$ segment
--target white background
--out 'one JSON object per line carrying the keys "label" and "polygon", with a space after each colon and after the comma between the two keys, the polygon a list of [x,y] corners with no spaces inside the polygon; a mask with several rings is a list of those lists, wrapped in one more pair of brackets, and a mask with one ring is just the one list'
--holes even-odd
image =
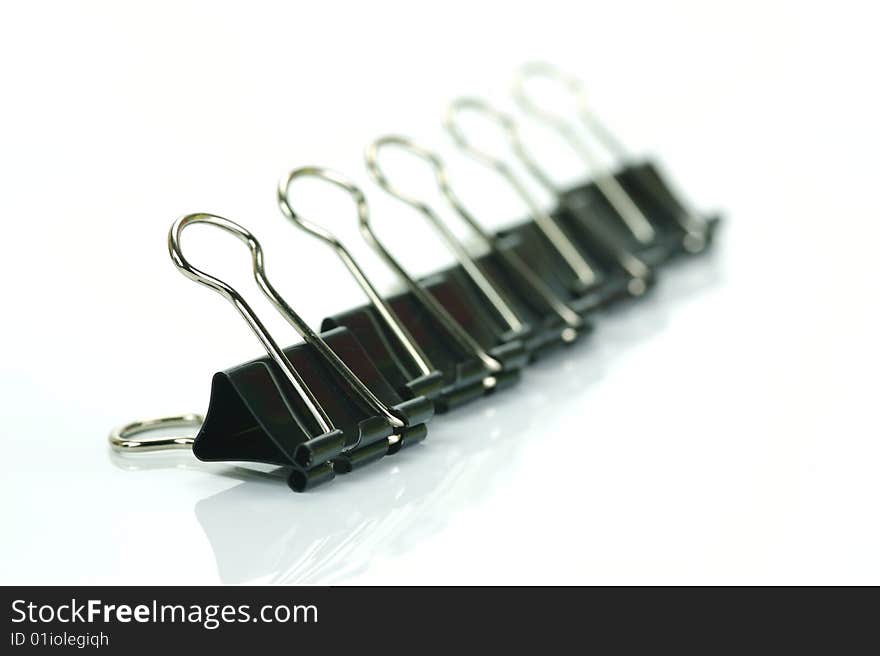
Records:
{"label": "white background", "polygon": [[[543,2],[533,3],[141,3],[9,3],[0,12],[0,215],[3,221],[0,455],[0,583],[830,583],[880,583],[880,431],[877,426],[878,248],[878,15],[870,3]],[[634,152],[656,156],[697,206],[724,211],[726,224],[714,256],[669,270],[651,299],[601,319],[592,340],[528,370],[521,387],[437,420],[425,445],[306,495],[294,495],[281,481],[198,461],[186,453],[122,460],[109,455],[105,438],[112,425],[143,417],[206,409],[211,373],[261,354],[259,345],[225,301],[179,276],[166,255],[166,230],[176,216],[195,211],[217,212],[249,226],[263,242],[271,280],[311,322],[361,300],[358,289],[327,250],[283,221],[273,201],[276,180],[292,166],[322,164],[344,171],[365,186],[379,231],[398,240],[412,269],[426,271],[450,258],[418,217],[369,183],[361,159],[364,144],[387,131],[412,135],[445,155],[460,193],[485,222],[499,227],[523,210],[493,175],[457,154],[438,123],[445,103],[458,94],[481,94],[510,110],[509,82],[517,64],[533,59],[553,61],[584,79],[597,109]],[[295,340],[249,282],[247,255],[239,243],[205,229],[188,241],[192,261],[240,286],[283,343]],[[346,240],[385,290],[392,278],[357,236],[352,208],[344,199],[315,191],[301,202]],[[580,165],[560,153],[556,174],[577,178]]]}

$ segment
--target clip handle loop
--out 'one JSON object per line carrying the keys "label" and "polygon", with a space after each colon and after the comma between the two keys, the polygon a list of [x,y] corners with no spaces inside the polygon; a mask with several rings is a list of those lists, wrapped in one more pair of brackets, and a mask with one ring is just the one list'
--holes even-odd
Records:
{"label": "clip handle loop", "polygon": [[[480,361],[486,371],[492,374],[500,373],[503,369],[502,364],[488,353],[449,313],[446,309],[411,276],[400,262],[381,241],[373,228],[371,218],[368,214],[361,214],[359,218],[359,229],[365,240],[396,274],[409,290],[443,327],[462,349]],[[370,168],[370,147],[366,154],[368,168]],[[381,176],[381,170],[375,171]]]}
{"label": "clip handle loop", "polygon": [[252,265],[255,278],[262,291],[272,300],[277,295],[264,275],[263,254],[262,248],[256,238],[242,226],[223,217],[206,213],[196,213],[181,217],[172,224],[168,236],[168,246],[171,259],[184,276],[219,293],[233,305],[263,345],[268,354],[300,397],[322,432],[327,433],[334,429],[332,421],[300,375],[250,306],[236,290],[221,280],[192,266],[183,255],[181,244],[181,234],[188,226],[199,223],[214,226],[236,237],[246,245],[251,253]]}
{"label": "clip handle loop", "polygon": [[458,98],[450,104],[444,116],[444,125],[456,144],[465,152],[500,174],[526,204],[535,223],[554,248],[564,260],[582,285],[587,286],[594,284],[597,279],[597,275],[559,225],[534,197],[522,181],[502,158],[493,155],[476,147],[468,140],[457,119],[460,112],[471,111],[482,114],[503,128],[514,152],[538,180],[543,182],[553,194],[557,194],[558,190],[549,178],[528,154],[522,144],[516,124],[510,116],[494,108],[486,102],[476,98]]}
{"label": "clip handle loop", "polygon": [[358,396],[370,407],[383,417],[395,428],[403,427],[405,423],[363,383],[326,343],[289,305],[270,283],[265,274],[262,248],[254,236],[243,227],[227,219],[215,215],[199,213],[182,217],[173,224],[169,233],[169,249],[172,259],[184,275],[219,292],[232,302],[264,345],[272,358],[280,367],[303,400],[324,433],[332,431],[334,427],[331,420],[309,388],[255,314],[240,295],[227,284],[193,267],[184,258],[180,245],[180,234],[189,224],[200,223],[216,226],[237,237],[248,246],[252,256],[253,275],[261,291],[305,341],[317,350],[320,355],[337,371]]}
{"label": "clip handle loop", "polygon": [[[447,170],[441,159],[431,152],[408,141],[412,150],[418,149],[423,157],[428,159],[434,170],[438,186],[445,199],[463,221],[465,221],[489,249],[496,250],[496,239],[476,218],[465,206],[450,185]],[[522,258],[512,252],[504,254],[504,258],[526,283],[547,302],[551,309],[572,329],[579,330],[583,328],[583,321],[573,309],[566,305],[530,267]],[[377,164],[375,174],[382,177],[383,181],[388,183]],[[389,192],[402,199],[401,195],[382,185]],[[449,239],[458,242],[451,234]]]}
{"label": "clip handle loop", "polygon": [[[598,120],[588,109],[583,85],[577,78],[565,74],[553,66],[543,63],[531,63],[522,67],[515,76],[513,94],[523,111],[557,131],[564,140],[581,158],[592,172],[595,185],[613,208],[635,239],[643,244],[650,244],[655,238],[654,227],[631,197],[569,121],[557,113],[542,108],[525,89],[527,79],[541,77],[551,80],[561,85],[576,100],[576,113],[583,123],[598,139],[605,149],[617,159],[624,161],[628,158],[622,145]],[[522,148],[520,152],[525,164],[548,189],[553,184],[549,177]]]}
{"label": "clip handle loop", "polygon": [[343,243],[321,226],[305,218],[294,210],[290,202],[290,186],[296,178],[314,177],[331,183],[349,193],[356,205],[359,221],[368,220],[369,210],[364,194],[355,184],[340,174],[322,167],[308,166],[290,171],[279,183],[277,193],[278,202],[282,213],[298,227],[332,247],[367,296],[375,309],[388,328],[396,337],[421,375],[427,375],[435,369],[428,357],[382,296],[377,290]]}
{"label": "clip handle loop", "polygon": [[[523,111],[537,119],[555,128],[582,157],[592,161],[593,157],[578,136],[576,130],[564,117],[541,106],[526,89],[528,79],[544,78],[561,85],[566,92],[573,96],[576,104],[575,110],[582,123],[612,157],[615,161],[622,162],[630,161],[631,157],[624,145],[589,108],[583,84],[579,79],[546,62],[532,62],[524,65],[515,73],[513,87],[513,97]],[[699,250],[704,242],[708,226],[706,220],[685,203],[681,198],[681,194],[677,194],[683,210],[676,218],[690,238],[691,249]],[[619,194],[616,189],[607,189],[612,195]],[[620,202],[626,203],[625,199]]]}
{"label": "clip handle loop", "polygon": [[563,115],[541,105],[527,89],[529,80],[541,78],[555,83],[561,87],[564,93],[572,97],[577,115],[590,132],[594,135],[605,150],[617,161],[628,161],[630,156],[625,146],[600,120],[596,114],[590,110],[584,85],[579,79],[546,62],[529,62],[520,67],[515,73],[512,90],[514,99],[524,112],[561,131],[571,131],[571,125]]}
{"label": "clip handle loop", "polygon": [[[369,146],[366,153],[367,167],[374,180],[388,193],[421,212],[440,235],[474,283],[499,314],[510,330],[521,333],[525,328],[525,324],[512,308],[509,301],[504,295],[486,276],[464,246],[435,211],[427,204],[402,191],[390,182],[379,165],[379,151],[388,146],[400,148],[415,155],[430,165],[441,193],[454,209],[462,207],[449,187],[448,178],[445,167],[439,157],[433,152],[402,136],[390,135],[378,139]],[[472,221],[468,221],[487,242],[492,240]]]}
{"label": "clip handle loop", "polygon": [[154,419],[136,421],[114,428],[108,437],[108,442],[113,449],[120,452],[133,452],[142,453],[166,450],[183,449],[191,449],[195,437],[187,436],[167,436],[133,439],[138,435],[149,432],[171,428],[199,428],[204,421],[203,417],[197,414],[185,414]]}

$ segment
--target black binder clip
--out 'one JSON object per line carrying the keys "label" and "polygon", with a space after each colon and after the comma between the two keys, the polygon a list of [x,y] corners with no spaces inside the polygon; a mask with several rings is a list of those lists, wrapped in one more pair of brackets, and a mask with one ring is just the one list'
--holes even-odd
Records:
{"label": "black binder clip", "polygon": [[[719,222],[718,217],[705,217],[691,209],[653,162],[636,160],[629,155],[623,145],[599,120],[587,105],[582,82],[545,63],[532,63],[521,67],[515,78],[514,96],[523,111],[552,128],[578,153],[592,172],[592,180],[559,193],[561,211],[575,224],[592,222],[628,245],[629,249],[654,267],[679,255],[702,253],[709,245]],[[578,129],[563,117],[540,106],[526,90],[528,80],[542,78],[559,85],[575,99],[577,115],[582,125],[613,160],[620,163],[618,171],[609,171],[591,145],[580,136]],[[558,191],[543,170],[523,151],[523,161],[547,188]]]}
{"label": "black binder clip", "polygon": [[[491,332],[487,335],[485,322],[475,317],[481,310],[476,302],[459,296],[444,277],[415,280],[383,244],[374,231],[364,203],[359,212],[359,227],[364,238],[404,284],[406,291],[388,297],[384,302],[424,355],[428,363],[442,374],[443,386],[440,396],[435,398],[435,411],[443,412],[486,394],[491,394],[518,381],[529,354],[520,341],[498,343]],[[323,327],[345,326],[375,347],[377,360],[393,360],[395,366],[403,368],[405,380],[412,376],[404,343],[377,311],[377,307],[372,303],[326,318]],[[438,298],[453,300],[448,309]]]}
{"label": "black binder clip", "polygon": [[[490,344],[523,341],[532,359],[541,351],[556,345],[573,343],[589,325],[533,271],[520,256],[506,248],[499,248],[499,240],[484,229],[451,189],[445,165],[436,154],[404,137],[388,136],[376,140],[367,150],[367,167],[374,180],[387,192],[420,212],[437,232],[458,261],[458,265],[440,272],[431,278],[432,291],[447,310],[461,322],[474,326],[474,334],[486,334]],[[431,168],[440,192],[449,206],[474,232],[488,252],[481,257],[474,257],[443,221],[439,213],[426,203],[407,195],[391,184],[379,166],[379,151],[386,147],[399,148],[426,162]]]}
{"label": "black binder clip", "polygon": [[584,314],[623,297],[638,297],[646,292],[654,278],[651,268],[630,250],[625,243],[606,231],[594,229],[592,222],[572,224],[565,212],[547,212],[532,194],[524,182],[504,159],[477,148],[467,139],[457,120],[459,113],[470,112],[479,114],[501,127],[515,155],[534,173],[535,169],[523,146],[516,124],[510,116],[475,98],[461,98],[450,103],[443,122],[453,139],[463,151],[500,175],[527,205],[531,219],[500,232],[497,237],[522,256],[557,293],[568,299],[571,306]]}
{"label": "black binder clip", "polygon": [[[169,233],[169,251],[176,266],[187,277],[214,290],[231,302],[264,346],[268,355],[214,375],[208,412],[192,445],[193,453],[202,461],[247,461],[293,466],[287,482],[294,491],[303,491],[333,478],[336,473],[346,473],[422,440],[428,432],[425,423],[434,414],[431,402],[422,396],[403,401],[382,376],[352,334],[342,327],[318,335],[296,314],[265,277],[261,245],[250,232],[230,220],[210,214],[192,214],[175,221]],[[181,253],[180,235],[187,226],[198,223],[212,225],[232,234],[247,245],[251,253],[254,277],[263,293],[303,338],[304,343],[282,350],[241,295],[224,282],[192,266]],[[149,422],[123,428],[110,436],[114,448],[129,451],[163,448],[161,440],[128,438],[151,427]]]}
{"label": "black binder clip", "polygon": [[[334,171],[319,167],[310,166],[296,169],[287,174],[279,183],[277,194],[280,209],[297,227],[328,245],[334,250],[370,301],[370,307],[351,314],[344,325],[352,332],[371,357],[375,365],[401,396],[408,399],[422,396],[434,401],[443,392],[443,376],[397,315],[395,311],[376,289],[366,274],[342,242],[327,230],[295,212],[290,200],[290,188],[295,179],[314,177],[328,182],[349,193],[355,203],[361,221],[369,221],[369,209],[363,193],[354,183]],[[333,319],[324,319],[322,330],[331,330],[343,324]]]}

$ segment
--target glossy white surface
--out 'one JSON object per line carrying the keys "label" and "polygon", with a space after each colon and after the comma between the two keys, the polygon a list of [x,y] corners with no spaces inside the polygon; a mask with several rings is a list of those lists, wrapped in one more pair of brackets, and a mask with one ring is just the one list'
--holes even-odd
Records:
{"label": "glossy white surface", "polygon": [[[136,14],[121,5],[46,3],[0,9],[0,60],[4,61],[0,204],[5,240],[0,264],[6,307],[0,358],[0,522],[0,583],[880,583],[880,440],[876,414],[880,280],[876,265],[880,218],[876,15],[862,4],[835,3],[824,11],[791,3],[707,7],[701,3],[541,4],[517,10],[508,3],[447,3],[431,11],[383,3],[225,8],[177,3]],[[259,346],[225,301],[179,276],[168,261],[164,235],[174,217],[194,210],[219,212],[250,227],[264,242],[270,278],[311,322],[361,299],[332,254],[284,222],[274,205],[273,184],[287,168],[314,162],[344,170],[365,186],[377,223],[414,252],[409,261],[425,271],[447,259],[418,218],[367,182],[359,152],[368,139],[392,130],[418,137],[447,156],[463,197],[495,226],[521,211],[487,173],[457,156],[438,124],[444,102],[457,93],[485,93],[501,104],[515,64],[534,57],[558,62],[584,78],[601,111],[634,151],[655,153],[698,206],[723,210],[727,222],[714,255],[665,271],[654,296],[598,319],[593,337],[528,369],[520,387],[436,420],[424,445],[303,496],[272,476],[197,462],[187,453],[121,458],[110,455],[104,439],[112,426],[135,418],[205,409],[211,373],[260,354]],[[283,342],[293,338],[248,281],[246,252],[240,245],[206,233],[191,257],[241,287]],[[334,195],[319,217],[346,239],[386,290],[391,278],[358,240],[351,206]]]}

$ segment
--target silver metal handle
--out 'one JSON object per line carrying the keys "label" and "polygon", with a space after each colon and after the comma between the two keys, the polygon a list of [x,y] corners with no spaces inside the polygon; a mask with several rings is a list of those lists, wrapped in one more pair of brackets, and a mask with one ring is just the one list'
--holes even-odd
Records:
{"label": "silver metal handle", "polygon": [[194,436],[178,436],[144,437],[136,439],[134,437],[144,433],[172,428],[197,428],[201,426],[204,420],[199,414],[185,414],[154,419],[136,421],[114,428],[108,437],[109,443],[114,450],[127,453],[132,452],[141,453],[177,449],[191,449],[194,441]]}
{"label": "silver metal handle", "polygon": [[411,153],[429,164],[432,168],[437,184],[447,200],[452,193],[449,187],[445,169],[438,155],[403,136],[385,136],[374,141],[367,149],[367,167],[372,177],[385,191],[422,213],[453,253],[464,270],[507,325],[510,330],[518,333],[524,329],[524,322],[519,318],[502,291],[491,282],[463,245],[455,236],[438,214],[430,205],[405,193],[391,183],[378,164],[379,153],[382,149],[390,146],[399,148]]}
{"label": "silver metal handle", "polygon": [[563,131],[569,124],[568,119],[561,113],[548,108],[540,103],[527,88],[530,80],[543,78],[560,86],[565,94],[569,95],[574,102],[574,109],[580,119],[609,154],[618,161],[625,161],[631,158],[622,142],[610,131],[590,109],[583,83],[577,78],[546,62],[529,62],[520,67],[515,73],[513,85],[513,97],[522,110],[547,124],[553,125]]}
{"label": "silver metal handle", "polygon": [[[576,113],[583,123],[615,158],[622,160],[627,159],[626,151],[622,145],[588,108],[582,82],[547,63],[531,63],[521,67],[515,77],[513,95],[523,111],[556,130],[579,155],[591,170],[596,186],[624,223],[633,236],[641,243],[648,244],[655,239],[655,231],[651,223],[585,140],[581,138],[571,122],[559,114],[543,107],[526,91],[527,80],[542,77],[559,84],[565,92],[573,96],[576,104]],[[535,163],[533,158],[529,157],[524,162],[545,186],[552,184],[546,174]]]}
{"label": "silver metal handle", "polygon": [[[622,143],[599,119],[595,113],[590,110],[583,84],[580,80],[547,63],[541,62],[532,62],[521,67],[514,77],[513,94],[516,101],[525,112],[546,123],[554,126],[575,149],[582,149],[584,143],[579,140],[576,132],[565,117],[540,105],[526,89],[529,79],[543,78],[558,84],[575,100],[575,112],[584,126],[616,161],[625,162],[632,159]],[[705,248],[708,225],[705,219],[684,201],[681,193],[675,193],[683,211],[676,213],[676,219],[685,232],[684,245],[690,251],[697,252]]]}
{"label": "silver metal handle", "polygon": [[[502,371],[503,367],[501,363],[490,355],[449,313],[443,306],[414,279],[384,245],[375,233],[369,215],[361,214],[359,222],[361,234],[367,242],[396,274],[418,300],[434,317],[454,340],[467,352],[479,360],[487,371],[494,374]],[[367,166],[372,176],[381,175],[381,171],[372,169],[370,162],[376,158],[371,152],[372,147],[368,147],[366,154]],[[494,385],[493,380],[489,377],[483,381],[487,387]]]}
{"label": "silver metal handle", "polygon": [[301,398],[322,432],[329,432],[334,429],[332,422],[318,401],[259,318],[239,293],[225,282],[192,266],[184,257],[181,246],[181,234],[186,227],[198,223],[214,226],[236,237],[248,246],[251,256],[254,276],[261,290],[272,300],[279,297],[265,277],[262,248],[254,236],[243,227],[223,217],[205,213],[197,213],[181,217],[172,224],[168,236],[168,246],[171,259],[184,276],[219,293],[233,305],[263,345],[269,355]]}
{"label": "silver metal handle", "polygon": [[375,411],[384,417],[393,427],[401,427],[405,424],[390,408],[375,396],[326,343],[289,305],[270,283],[265,274],[262,248],[254,236],[243,227],[227,219],[215,215],[199,213],[182,217],[173,224],[169,232],[169,251],[175,264],[185,276],[216,291],[228,299],[236,308],[263,344],[269,355],[278,365],[303,401],[323,432],[330,432],[334,428],[331,420],[312,392],[256,315],[236,290],[222,281],[192,266],[183,256],[180,244],[181,233],[186,227],[195,223],[202,223],[220,228],[235,236],[248,246],[252,256],[252,266],[254,277],[261,291],[305,341],[317,351],[343,378],[348,385]]}
{"label": "silver metal handle", "polygon": [[[597,275],[552,216],[544,210],[512,168],[501,158],[478,148],[471,143],[458,123],[457,118],[460,112],[470,111],[480,113],[500,126],[504,131],[513,150],[528,168],[532,171],[533,159],[528,156],[522,144],[516,125],[511,117],[497,110],[484,101],[474,98],[460,98],[451,103],[444,116],[444,125],[458,146],[469,155],[500,174],[527,205],[535,223],[573,272],[581,284],[588,286],[596,283]],[[540,177],[544,175],[540,168],[535,165],[533,172]],[[552,193],[557,194],[556,186],[551,186]]]}
{"label": "silver metal handle", "polygon": [[387,327],[395,336],[420,374],[425,375],[433,371],[434,367],[427,356],[388,304],[374,286],[345,246],[332,234],[321,226],[305,218],[294,210],[290,202],[290,186],[296,178],[314,177],[331,183],[349,193],[356,204],[359,220],[369,219],[369,210],[363,193],[355,184],[340,174],[325,168],[311,166],[298,168],[287,174],[279,183],[277,194],[278,202],[282,213],[298,227],[332,247],[360,286]]}
{"label": "silver metal handle", "polygon": [[[472,229],[487,248],[497,253],[496,239],[476,218],[465,206],[450,185],[446,166],[436,154],[405,139],[405,147],[428,161],[434,171],[436,181],[443,197],[460,218]],[[512,251],[501,254],[507,262],[532,289],[537,294],[543,299],[568,327],[576,331],[583,327],[583,321],[578,314],[565,303],[531,268],[525,261]],[[570,341],[576,337],[576,332],[566,331],[562,337]],[[400,198],[400,194],[397,190],[386,187],[386,190]],[[440,223],[440,217],[434,212],[433,219]],[[451,240],[458,241],[445,230]],[[403,137],[388,137],[400,141]],[[464,246],[458,244],[462,251]]]}

